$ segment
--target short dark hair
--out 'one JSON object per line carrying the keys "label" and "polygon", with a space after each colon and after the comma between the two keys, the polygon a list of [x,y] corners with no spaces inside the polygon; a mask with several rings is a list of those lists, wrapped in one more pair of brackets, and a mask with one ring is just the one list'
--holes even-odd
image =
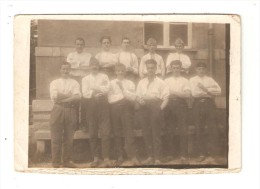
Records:
{"label": "short dark hair", "polygon": [[77,37],[75,40],[75,44],[77,40],[78,41],[82,41],[85,46],[85,40],[81,37]]}
{"label": "short dark hair", "polygon": [[146,44],[149,45],[147,44],[152,44],[157,45],[157,43],[156,39],[152,38],[150,38],[148,39]]}
{"label": "short dark hair", "polygon": [[172,62],[171,60],[170,66],[175,65],[177,65],[181,67],[182,66],[182,62],[179,60],[173,60]]}
{"label": "short dark hair", "polygon": [[152,64],[157,65],[157,62],[153,59],[149,59],[145,61],[146,66],[148,64]]}
{"label": "short dark hair", "polygon": [[70,66],[71,67],[70,63],[69,63],[65,61],[60,64],[60,68],[63,66]]}
{"label": "short dark hair", "polygon": [[100,39],[100,43],[102,43],[104,39],[108,39],[111,44],[112,42],[111,37],[109,36],[102,36]]}
{"label": "short dark hair", "polygon": [[91,57],[89,63],[89,65],[96,64],[100,65],[99,64],[98,58],[97,60],[95,57]]}
{"label": "short dark hair", "polygon": [[124,40],[128,40],[130,44],[131,42],[131,40],[127,37],[123,37],[121,41],[121,44]]}
{"label": "short dark hair", "polygon": [[125,65],[121,63],[117,63],[116,65],[115,63],[115,70],[122,69],[124,69],[125,71],[126,67]]}

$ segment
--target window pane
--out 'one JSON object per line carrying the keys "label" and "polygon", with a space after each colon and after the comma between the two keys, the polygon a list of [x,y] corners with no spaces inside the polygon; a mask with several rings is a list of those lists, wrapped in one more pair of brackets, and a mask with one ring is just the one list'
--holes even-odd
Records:
{"label": "window pane", "polygon": [[174,43],[177,38],[181,38],[183,41],[186,47],[188,44],[188,24],[170,24],[170,29],[169,33],[170,37],[170,46],[174,46]]}
{"label": "window pane", "polygon": [[145,43],[146,45],[147,40],[152,37],[153,38],[157,40],[157,45],[163,45],[163,24],[161,23],[145,23],[144,25],[144,29]]}

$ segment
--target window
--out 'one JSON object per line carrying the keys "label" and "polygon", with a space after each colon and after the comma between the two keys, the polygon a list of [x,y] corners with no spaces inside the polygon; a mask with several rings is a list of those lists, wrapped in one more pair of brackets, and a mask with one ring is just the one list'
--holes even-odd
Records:
{"label": "window", "polygon": [[152,37],[156,39],[157,40],[158,48],[174,48],[174,43],[177,38],[181,38],[184,42],[185,46],[186,49],[192,47],[192,24],[190,23],[182,23],[162,22],[145,22],[144,25],[144,42],[146,43],[148,39]]}

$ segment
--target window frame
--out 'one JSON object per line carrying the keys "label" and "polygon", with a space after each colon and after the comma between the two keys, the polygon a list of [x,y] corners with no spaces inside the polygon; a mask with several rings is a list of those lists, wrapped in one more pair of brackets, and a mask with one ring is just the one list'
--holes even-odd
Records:
{"label": "window frame", "polygon": [[188,36],[188,45],[184,46],[184,49],[191,49],[192,47],[192,23],[188,22],[165,22],[151,21],[147,21],[143,23],[143,32],[144,46],[146,45],[145,36],[145,23],[150,23],[163,24],[163,45],[157,45],[157,48],[160,49],[174,49],[175,47],[170,45],[170,26],[171,24],[180,25],[187,24],[188,28],[188,32],[187,30]]}

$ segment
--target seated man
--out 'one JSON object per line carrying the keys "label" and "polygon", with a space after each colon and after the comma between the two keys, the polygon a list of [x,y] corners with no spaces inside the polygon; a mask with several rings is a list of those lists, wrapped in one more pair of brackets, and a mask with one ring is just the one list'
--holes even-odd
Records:
{"label": "seated man", "polygon": [[109,106],[107,98],[107,94],[109,89],[109,80],[107,75],[100,73],[99,69],[100,69],[98,60],[92,57],[90,63],[91,73],[82,79],[82,95],[86,100],[85,106],[88,107],[86,111],[87,118],[85,126],[87,125],[89,129],[91,150],[94,156],[94,160],[90,166],[95,167],[100,164],[100,146],[98,142],[99,135],[100,133],[101,141],[102,155],[104,159],[104,167],[110,166],[110,148],[110,123]]}
{"label": "seated man", "polygon": [[129,166],[133,166],[139,164],[139,163],[136,157],[136,150],[134,145],[135,137],[134,139],[133,126],[134,122],[133,118],[134,114],[134,102],[136,98],[135,91],[135,86],[133,82],[125,78],[126,67],[122,64],[116,64],[115,70],[117,78],[110,82],[110,89],[108,95],[108,100],[110,104],[111,116],[113,131],[115,144],[115,148],[117,153],[117,159],[116,166],[120,166],[124,161],[123,154],[125,148],[127,155],[130,160]]}
{"label": "seated man", "polygon": [[71,79],[69,75],[70,71],[70,64],[66,62],[61,64],[60,71],[62,77],[51,82],[50,87],[50,95],[51,99],[54,103],[53,109],[51,113],[50,121],[51,135],[52,161],[53,168],[59,168],[61,165],[61,160],[63,160],[63,167],[76,168],[75,164],[71,161],[71,157],[73,148],[73,138],[75,129],[77,125],[77,108],[78,106],[74,104],[79,101],[81,96],[80,91],[80,87],[77,81],[73,79]]}
{"label": "seated man", "polygon": [[146,61],[147,72],[147,76],[139,82],[137,88],[136,93],[137,97],[137,101],[140,107],[139,114],[140,112],[140,124],[141,122],[143,136],[148,157],[143,163],[149,165],[153,164],[158,165],[160,164],[161,148],[161,138],[163,119],[163,111],[168,103],[169,93],[169,89],[166,83],[162,80],[156,76],[156,72],[157,64],[154,59],[150,59]]}
{"label": "seated man", "polygon": [[183,39],[177,38],[174,44],[176,51],[175,53],[171,53],[168,55],[166,63],[167,73],[171,72],[170,67],[171,69],[171,67],[170,63],[175,60],[177,60],[181,61],[182,65],[181,74],[186,77],[188,77],[190,73],[191,62],[189,56],[183,53],[184,46],[184,42],[181,40]]}
{"label": "seated man", "polygon": [[118,63],[121,63],[125,65],[126,69],[126,78],[129,79],[135,83],[137,82],[138,78],[138,61],[137,57],[134,53],[130,51],[131,43],[130,39],[126,37],[125,36],[122,40],[121,46],[122,50],[117,55],[118,59]]}
{"label": "seated man", "polygon": [[81,82],[82,77],[86,76],[89,72],[89,63],[91,56],[91,54],[84,51],[85,43],[84,39],[82,38],[77,38],[75,41],[75,52],[72,52],[68,54],[67,58],[67,62],[71,64],[71,70],[70,74],[78,80],[78,82]]}
{"label": "seated man", "polygon": [[146,60],[150,59],[154,59],[157,63],[157,67],[156,74],[158,77],[164,78],[165,74],[165,66],[164,62],[162,58],[159,54],[156,53],[157,45],[157,41],[153,38],[149,38],[147,42],[147,47],[149,51],[147,54],[142,57],[139,68],[139,75],[142,79],[143,78],[146,76],[147,72],[146,63],[145,65]]}

